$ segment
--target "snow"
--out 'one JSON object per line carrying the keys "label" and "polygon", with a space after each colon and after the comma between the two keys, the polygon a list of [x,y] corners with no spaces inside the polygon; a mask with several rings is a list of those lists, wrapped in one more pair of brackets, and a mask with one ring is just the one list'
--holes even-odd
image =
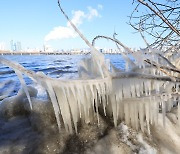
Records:
{"label": "snow", "polygon": [[137,141],[141,143],[142,145],[142,146],[139,151],[139,154],[157,154],[157,150],[153,147],[150,146],[143,138],[141,133],[140,132],[137,136]]}

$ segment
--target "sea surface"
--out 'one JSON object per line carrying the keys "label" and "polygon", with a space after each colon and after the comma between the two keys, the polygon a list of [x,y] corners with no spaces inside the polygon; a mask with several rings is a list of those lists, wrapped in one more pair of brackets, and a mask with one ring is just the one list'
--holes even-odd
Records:
{"label": "sea surface", "polygon": [[[36,72],[40,71],[53,78],[64,78],[62,79],[70,78],[74,78],[78,77],[78,72],[77,74],[78,66],[79,62],[84,58],[85,58],[90,55],[4,55],[6,56],[2,56],[7,59],[18,63],[25,67],[27,69],[32,70]],[[12,89],[13,89],[11,93],[8,95],[15,95],[18,91],[19,90],[21,85],[17,76],[12,69],[4,65],[0,64],[0,96],[4,95],[10,91]],[[125,64],[125,63],[121,55],[107,55],[109,54],[105,55],[105,58],[110,60],[117,68],[119,68],[123,69]],[[24,76],[25,81],[27,85],[32,83],[32,81],[29,77]]]}

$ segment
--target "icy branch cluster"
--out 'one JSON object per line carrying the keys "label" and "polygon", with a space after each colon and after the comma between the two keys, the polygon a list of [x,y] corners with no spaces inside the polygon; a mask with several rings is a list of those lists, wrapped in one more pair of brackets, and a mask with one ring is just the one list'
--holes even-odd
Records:
{"label": "icy branch cluster", "polygon": [[[95,50],[91,56],[82,60],[79,65],[79,78],[72,80],[66,80],[50,78],[41,72],[36,73],[26,69],[22,66],[14,62],[9,61],[1,57],[0,62],[14,69],[19,78],[23,88],[27,96],[31,108],[33,109],[31,102],[30,95],[28,94],[27,87],[23,79],[22,73],[31,78],[36,82],[42,85],[46,89],[51,100],[59,129],[64,126],[68,132],[73,133],[73,128],[77,133],[77,125],[80,120],[83,122],[88,123],[92,122],[96,115],[99,123],[99,110],[103,111],[103,115],[113,117],[114,125],[117,126],[120,121],[125,121],[126,124],[131,126],[135,129],[144,131],[146,126],[148,132],[150,133],[149,125],[156,125],[158,121],[158,113],[162,112],[165,126],[165,120],[166,112],[170,111],[173,107],[178,105],[178,111],[180,114],[180,109],[178,104],[179,92],[179,84],[178,75],[168,76],[160,70],[162,62],[165,63],[161,58],[149,53],[142,51],[137,51],[132,54],[135,60],[130,60],[127,55],[125,59],[128,65],[127,71],[123,70],[119,70],[112,65],[111,63],[107,64],[102,54],[96,51]],[[152,63],[147,65],[144,60],[148,60]],[[156,63],[156,68],[152,65]],[[171,70],[171,75],[173,74]],[[180,125],[180,117],[179,120]]]}

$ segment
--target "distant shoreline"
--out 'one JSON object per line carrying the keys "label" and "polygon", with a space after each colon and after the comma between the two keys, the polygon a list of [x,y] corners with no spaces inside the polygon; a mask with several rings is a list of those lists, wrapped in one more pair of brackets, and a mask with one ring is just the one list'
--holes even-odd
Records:
{"label": "distant shoreline", "polygon": [[[40,52],[32,51],[34,52],[20,51],[22,52],[18,51],[12,51],[14,52],[10,51],[0,51],[0,55],[81,55],[88,54],[88,52],[73,52],[69,51],[65,52],[56,51],[50,52],[44,51]],[[122,53],[109,52],[107,52],[105,53],[103,54],[120,54]]]}

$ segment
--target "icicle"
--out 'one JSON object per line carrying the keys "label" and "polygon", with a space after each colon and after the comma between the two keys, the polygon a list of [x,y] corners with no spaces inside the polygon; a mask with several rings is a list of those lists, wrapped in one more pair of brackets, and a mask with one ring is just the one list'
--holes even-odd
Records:
{"label": "icicle", "polygon": [[103,110],[105,117],[106,115],[106,96],[104,94],[102,97]]}
{"label": "icicle", "polygon": [[95,97],[94,90],[93,89],[93,85],[91,83],[89,86],[92,97],[91,101],[92,99],[92,105],[94,113],[95,113],[94,103]]}
{"label": "icicle", "polygon": [[178,100],[178,124],[180,128],[180,97]]}
{"label": "icicle", "polygon": [[[69,104],[68,96],[69,90],[68,86],[64,85],[66,86],[62,87],[62,91],[64,96],[64,101],[61,102],[65,112],[64,114],[65,118],[65,124],[67,125],[68,131],[69,132],[72,134],[73,133],[72,124],[71,114]],[[59,98],[58,96],[58,102],[62,101],[61,100],[60,96]],[[63,110],[62,108],[61,112]]]}
{"label": "icicle", "polygon": [[69,90],[68,94],[69,106],[71,111],[72,117],[72,118],[74,125],[76,133],[77,133],[77,123],[79,118],[78,111],[78,101],[77,101],[73,85],[70,85],[69,89],[68,92]]}
{"label": "icicle", "polygon": [[119,93],[115,95],[116,97],[115,96],[116,104],[116,116],[118,120],[119,114],[119,110],[120,102]]}
{"label": "icicle", "polygon": [[86,123],[89,123],[93,117],[90,115],[90,113],[93,107],[92,105],[92,101],[90,97],[92,97],[90,91],[89,87],[90,86],[87,85],[83,86],[83,89],[85,93],[85,103],[82,104],[85,105],[86,117]]}
{"label": "icicle", "polygon": [[140,95],[143,95],[144,93],[144,81],[143,79],[140,83],[139,81],[140,89]]}
{"label": "icicle", "polygon": [[153,106],[154,108],[153,104],[152,97],[150,94],[149,98],[150,102],[149,103],[150,113],[149,111],[150,117],[150,124],[154,123],[153,122],[153,115],[151,114],[154,114],[154,111],[151,110],[154,110]]}
{"label": "icicle", "polygon": [[96,84],[97,91],[99,104],[103,103],[102,102],[101,98],[102,92],[101,84]]}
{"label": "icicle", "polygon": [[85,85],[83,85],[81,90],[83,91],[81,92],[85,94],[83,94],[84,96],[83,102],[86,102],[82,104],[84,108],[84,111],[85,123],[89,123],[90,122],[89,115],[89,104],[87,98],[86,93],[88,93],[86,90]]}
{"label": "icicle", "polygon": [[83,102],[81,92],[79,87],[82,85],[77,85],[75,86],[76,90],[76,95],[78,103],[79,111],[79,115],[81,119],[83,116],[82,110],[83,112],[82,105],[83,104],[82,100]]}
{"label": "icicle", "polygon": [[151,91],[151,82],[149,81],[145,81],[144,84],[145,95],[147,96],[150,95]]}
{"label": "icicle", "polygon": [[155,83],[156,87],[156,94],[158,94],[160,90],[160,83],[158,81]]}
{"label": "icicle", "polygon": [[149,121],[150,117],[150,113],[149,115],[150,111],[149,105],[150,105],[149,99],[146,103],[145,101],[145,108],[146,122],[147,126],[148,134],[150,134],[150,124],[149,126],[150,123]]}
{"label": "icicle", "polygon": [[[82,112],[82,117],[80,118],[84,119],[84,122],[87,123],[88,123],[88,122],[87,118],[88,120],[87,115],[87,103],[86,105],[87,102],[86,101],[85,90],[84,92],[83,88],[84,90],[83,85],[79,85],[78,88],[79,96],[80,94],[81,103],[82,109],[81,107],[82,111],[81,114]],[[86,103],[84,103],[85,101]]]}
{"label": "icicle", "polygon": [[104,114],[106,117],[106,97],[105,93],[101,96],[102,98],[102,102]]}
{"label": "icicle", "polygon": [[[128,86],[128,82],[127,79],[124,79],[122,80],[123,84],[123,92],[124,98],[131,98],[131,89],[129,85]],[[129,79],[128,78],[128,80],[129,80]]]}
{"label": "icicle", "polygon": [[130,119],[129,106],[129,102],[125,102],[124,105],[124,109],[125,119],[125,123],[128,125],[130,125]]}
{"label": "icicle", "polygon": [[138,132],[139,128],[139,124],[138,111],[138,105],[136,101],[134,104],[134,114],[135,124],[135,128]]}
{"label": "icicle", "polygon": [[124,120],[125,116],[124,118],[125,114],[124,116],[124,101],[120,101],[119,104],[119,112],[118,110],[119,114],[119,118],[120,120]]}
{"label": "icicle", "polygon": [[95,102],[96,112],[98,123],[99,126],[99,114],[98,105],[98,101],[97,94],[98,96],[97,91],[97,89],[95,85],[94,84],[93,90],[94,88],[95,96]]}
{"label": "icicle", "polygon": [[23,88],[28,100],[31,110],[32,110],[32,104],[29,93],[27,87],[27,86],[20,71],[15,69],[14,69],[16,74],[17,74],[18,77],[22,86],[22,88]]}
{"label": "icicle", "polygon": [[132,79],[130,83],[131,94],[133,98],[136,97],[135,85],[134,84],[134,79]]}
{"label": "icicle", "polygon": [[134,128],[135,129],[136,128],[135,123],[135,110],[134,112],[135,108],[135,104],[134,106],[135,102],[131,102],[133,103],[129,103],[129,105],[130,113],[129,111],[131,125],[133,129]]}
{"label": "icicle", "polygon": [[158,118],[159,114],[159,105],[160,101],[156,98],[158,97],[153,98],[155,99],[155,113],[154,117],[155,125],[159,124],[158,123],[158,122],[159,116]]}
{"label": "icicle", "polygon": [[93,102],[92,96],[91,92],[90,87],[91,86],[87,85],[85,87],[85,95],[87,99],[86,102],[87,100],[86,104],[87,102],[87,111],[88,109],[87,113],[88,112],[87,116],[88,114],[88,118],[87,123],[89,120],[89,122],[93,119],[93,115],[91,114],[94,112],[92,112],[94,108],[93,106],[94,106],[92,102]]}
{"label": "icicle", "polygon": [[153,96],[150,95],[149,98],[150,96],[150,105],[149,103],[150,107],[150,124],[152,125],[154,122],[154,118],[155,110],[154,106],[155,108],[154,102],[155,104]]}
{"label": "icicle", "polygon": [[79,117],[82,118],[82,111],[81,100],[82,102],[80,95],[80,93],[77,87],[77,86],[74,85],[75,87],[74,86],[75,90],[75,97],[77,97],[77,100],[79,112]]}
{"label": "icicle", "polygon": [[152,83],[151,80],[149,81],[147,81],[148,91],[149,95],[151,95],[152,86],[151,83]]}
{"label": "icicle", "polygon": [[119,93],[119,98],[121,102],[123,99],[123,85],[121,83]]}
{"label": "icicle", "polygon": [[162,101],[162,111],[163,121],[163,125],[165,128],[165,123],[166,111],[166,106],[165,101]]}
{"label": "icicle", "polygon": [[111,96],[111,102],[110,100],[111,103],[112,111],[114,123],[115,127],[117,127],[117,105],[115,104],[117,104],[116,100],[116,96],[114,95]]}
{"label": "icicle", "polygon": [[57,100],[53,89],[51,84],[47,79],[46,83],[47,87],[47,90],[49,94],[53,107],[55,114],[56,119],[58,126],[60,132],[60,127],[61,127],[59,115],[60,112]]}
{"label": "icicle", "polygon": [[139,108],[138,106],[139,110],[138,109],[139,114],[140,126],[140,127],[143,133],[144,131],[144,102],[139,102],[138,104]]}
{"label": "icicle", "polygon": [[140,97],[140,87],[139,80],[137,80],[136,85],[135,85],[137,97]]}

